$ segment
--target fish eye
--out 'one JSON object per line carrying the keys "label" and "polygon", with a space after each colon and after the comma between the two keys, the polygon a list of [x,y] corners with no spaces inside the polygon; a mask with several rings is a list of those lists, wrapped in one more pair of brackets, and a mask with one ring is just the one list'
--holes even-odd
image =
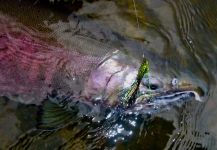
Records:
{"label": "fish eye", "polygon": [[143,85],[144,86],[148,89],[151,90],[157,90],[161,88],[162,86],[162,82],[158,79],[155,77],[150,77],[148,78],[143,78],[143,83],[142,81]]}
{"label": "fish eye", "polygon": [[156,84],[151,84],[147,85],[147,89],[148,88],[152,90],[156,90],[160,87]]}

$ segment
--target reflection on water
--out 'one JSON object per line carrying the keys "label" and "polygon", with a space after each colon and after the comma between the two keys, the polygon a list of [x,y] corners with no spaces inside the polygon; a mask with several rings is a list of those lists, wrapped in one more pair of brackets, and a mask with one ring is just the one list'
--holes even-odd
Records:
{"label": "reflection on water", "polygon": [[[6,95],[0,99],[0,134],[0,149],[12,148],[23,149],[54,149],[111,149],[115,147],[119,149],[208,149],[216,149],[217,123],[215,117],[217,113],[216,92],[217,54],[216,47],[217,31],[216,11],[217,2],[213,0],[208,1],[200,0],[144,0],[135,0],[135,7],[132,0],[108,1],[104,0],[96,1],[83,1],[72,5],[61,3],[50,4],[49,2],[35,1],[0,1],[0,12],[5,15],[11,15],[24,25],[18,24],[7,24],[5,27],[15,32],[21,29],[28,35],[30,30],[39,31],[36,38],[45,39],[48,46],[35,41],[34,49],[38,48],[40,54],[36,59],[41,59],[41,53],[48,57],[48,53],[54,58],[64,55],[65,51],[60,50],[61,54],[51,53],[51,49],[59,49],[75,50],[83,54],[92,56],[90,62],[104,55],[112,49],[119,48],[140,61],[143,53],[151,64],[150,68],[164,77],[167,81],[174,77],[200,87],[204,92],[203,103],[192,100],[174,104],[167,104],[162,111],[155,113],[155,107],[150,107],[151,113],[139,114],[132,110],[128,112],[118,108],[108,108],[103,106],[95,109],[95,121],[87,115],[83,118],[76,117],[76,108],[68,112],[62,105],[50,103],[44,103],[46,107],[25,104],[12,101]],[[65,74],[58,74],[55,79],[64,79],[55,84],[63,83],[59,88],[71,89],[75,91],[82,87],[75,86],[74,80],[69,80]],[[51,118],[49,111],[58,112],[56,120],[50,120],[46,122],[38,116],[44,116]],[[89,105],[78,105],[84,113],[88,113]],[[49,89],[39,89],[44,86],[37,82],[40,95]],[[11,91],[20,85],[10,82]],[[15,33],[10,34],[13,42],[17,42]],[[51,71],[54,59],[47,62]],[[28,53],[19,56],[27,60]],[[79,86],[83,80],[79,78],[76,82]],[[26,87],[33,89],[36,83]],[[32,72],[32,82],[34,83],[34,72]],[[40,128],[39,122],[46,126]],[[45,64],[40,62],[35,67]],[[23,61],[17,61],[29,66]],[[4,45],[0,45],[0,52]],[[24,41],[36,39],[29,38]],[[78,54],[75,52],[73,59]],[[50,123],[56,123],[52,127]],[[11,49],[16,50],[13,46]],[[9,69],[5,66],[5,70]],[[12,98],[16,100],[16,96]]]}

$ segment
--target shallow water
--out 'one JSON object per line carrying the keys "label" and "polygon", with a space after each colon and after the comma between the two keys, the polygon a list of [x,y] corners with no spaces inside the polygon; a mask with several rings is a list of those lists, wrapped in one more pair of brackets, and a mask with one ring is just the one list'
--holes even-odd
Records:
{"label": "shallow water", "polygon": [[57,149],[110,149],[114,148],[119,149],[208,149],[216,149],[217,122],[215,118],[217,111],[217,104],[216,100],[217,92],[216,84],[217,62],[217,22],[216,18],[217,12],[217,2],[213,0],[208,1],[200,0],[179,0],[175,1],[171,0],[135,0],[136,11],[132,0],[107,1],[105,0],[76,2],[74,5],[61,3],[55,4],[39,1],[6,1],[0,0],[0,12],[13,17],[26,26],[39,32],[43,36],[51,36],[49,43],[57,43],[62,45],[66,49],[75,49],[82,53],[97,57],[104,55],[110,50],[114,48],[122,49],[139,60],[143,59],[140,55],[144,54],[151,64],[150,68],[157,71],[169,79],[175,77],[181,80],[185,80],[200,87],[204,92],[203,103],[199,103],[195,101],[189,101],[176,105],[168,106],[169,108],[162,112],[143,115],[131,114],[120,115],[121,111],[116,111],[111,118],[104,122],[98,123],[91,123],[87,119],[72,122],[63,128],[58,128],[54,130],[36,130],[38,106],[32,105],[27,105],[13,101],[5,97],[1,98],[0,105],[1,109],[0,114],[0,131],[1,135],[0,139],[0,149],[6,149],[9,147],[20,149]]}

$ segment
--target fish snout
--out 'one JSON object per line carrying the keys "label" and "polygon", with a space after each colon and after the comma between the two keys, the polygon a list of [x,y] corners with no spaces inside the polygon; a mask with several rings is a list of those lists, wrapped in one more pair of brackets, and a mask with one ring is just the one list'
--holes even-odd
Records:
{"label": "fish snout", "polygon": [[194,85],[187,82],[182,82],[175,78],[171,80],[171,82],[167,84],[164,84],[163,81],[157,78],[151,77],[143,79],[143,80],[140,86],[139,95],[136,100],[136,103],[140,103],[161,104],[167,104],[172,102],[176,102],[186,100],[193,98],[197,101],[202,102],[203,102],[202,98],[204,95],[202,88],[195,86]]}

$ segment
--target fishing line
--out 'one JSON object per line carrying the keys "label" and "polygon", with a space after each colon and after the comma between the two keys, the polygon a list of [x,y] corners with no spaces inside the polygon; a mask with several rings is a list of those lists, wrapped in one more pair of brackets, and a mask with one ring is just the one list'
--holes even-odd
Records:
{"label": "fishing line", "polygon": [[139,22],[137,10],[135,0],[133,0],[134,10],[135,8],[135,14],[137,23],[137,27],[139,30]]}

